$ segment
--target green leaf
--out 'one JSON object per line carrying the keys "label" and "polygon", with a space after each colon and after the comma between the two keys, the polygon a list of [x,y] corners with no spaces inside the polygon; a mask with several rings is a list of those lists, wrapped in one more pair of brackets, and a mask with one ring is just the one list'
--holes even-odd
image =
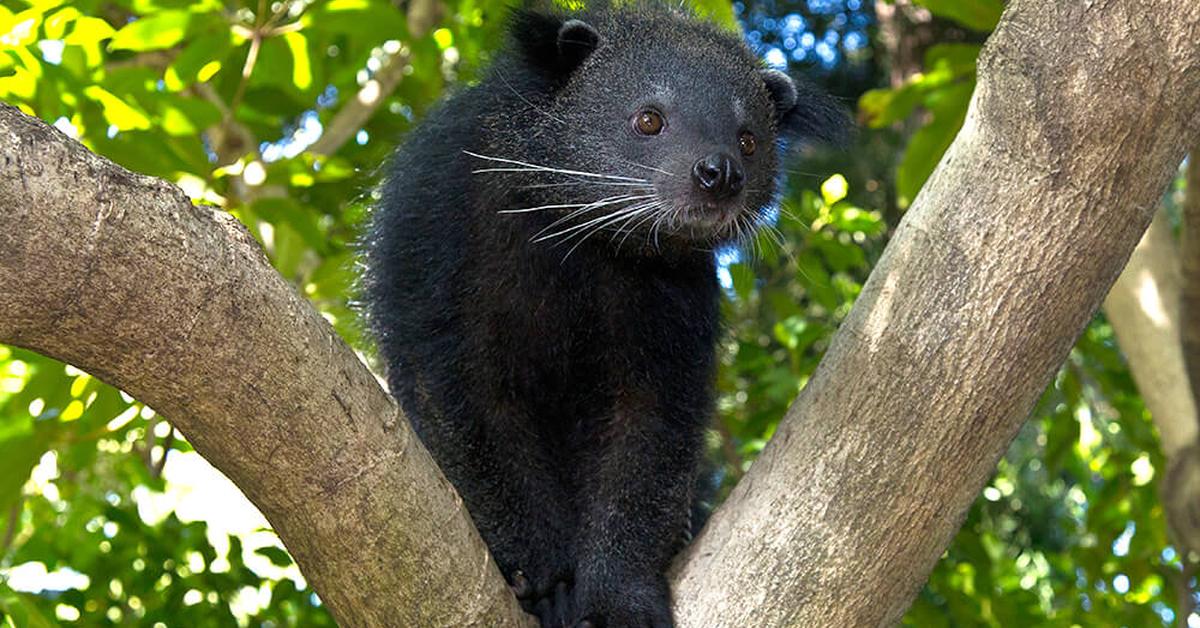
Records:
{"label": "green leaf", "polygon": [[98,85],[90,85],[84,89],[84,94],[96,101],[101,105],[104,117],[107,122],[121,131],[141,129],[148,129],[152,126],[150,120],[145,113],[116,96]]}
{"label": "green leaf", "polygon": [[846,197],[848,190],[848,184],[846,178],[840,174],[836,174],[823,182],[820,188],[825,204],[832,205]]}
{"label": "green leaf", "polygon": [[188,43],[167,69],[163,77],[166,87],[172,91],[178,91],[195,82],[206,82],[222,68],[224,58],[233,49],[233,41],[228,30],[197,36]]}
{"label": "green leaf", "polygon": [[300,21],[305,32],[339,33],[353,37],[355,43],[368,46],[375,45],[389,39],[406,40],[410,38],[404,13],[388,3],[374,3],[363,0],[332,0],[324,4],[319,3],[301,17]]}
{"label": "green leaf", "polygon": [[80,17],[75,20],[71,32],[63,41],[68,45],[81,45],[92,44],[111,37],[116,32],[105,20],[94,17]]}
{"label": "green leaf", "polygon": [[142,51],[168,48],[181,42],[185,37],[192,13],[185,10],[166,10],[155,14],[135,20],[123,27],[114,34],[109,44],[109,50],[121,50]]}
{"label": "green leaf", "polygon": [[934,15],[952,20],[968,28],[982,32],[991,32],[997,25],[1004,7],[1002,0],[916,0],[918,4],[930,10]]}
{"label": "green leaf", "polygon": [[941,90],[931,97],[933,114],[933,120],[913,134],[898,166],[896,180],[898,203],[906,208],[913,200],[956,136],[964,121],[974,86],[973,82],[958,84],[947,90]]}
{"label": "green leaf", "polygon": [[753,271],[746,263],[735,263],[729,265],[728,269],[731,276],[734,290],[739,299],[744,300],[749,299],[755,286],[755,276]]}
{"label": "green leaf", "polygon": [[870,128],[883,128],[908,117],[920,103],[924,92],[917,86],[910,84],[896,89],[877,89],[869,90],[861,96],[858,104],[859,108],[863,113]]}
{"label": "green leaf", "polygon": [[44,441],[31,431],[0,440],[0,517],[7,517],[9,507],[19,498],[22,488],[29,477],[31,471],[45,451]]}
{"label": "green leaf", "polygon": [[738,31],[738,23],[733,11],[733,4],[727,0],[693,0],[688,4],[698,15],[730,31]]}
{"label": "green leaf", "polygon": [[32,596],[12,590],[0,578],[0,619],[7,617],[10,623],[4,624],[22,628],[52,628],[55,624],[51,623],[41,612],[33,601]]}
{"label": "green leaf", "polygon": [[74,7],[66,6],[52,12],[45,20],[43,24],[43,35],[45,39],[62,39],[65,33],[66,27],[82,15],[78,9]]}
{"label": "green leaf", "polygon": [[253,202],[252,211],[262,219],[270,223],[279,230],[294,231],[308,247],[322,253],[326,252],[329,244],[325,235],[321,232],[316,220],[317,214],[301,205],[291,198],[263,198]]}
{"label": "green leaf", "polygon": [[177,94],[165,94],[161,108],[161,126],[168,134],[180,136],[197,135],[209,127],[218,123],[222,117],[215,105],[205,101],[179,97]]}
{"label": "green leaf", "polygon": [[255,550],[255,553],[263,556],[269,559],[271,563],[279,567],[287,567],[293,564],[292,559],[288,553],[280,547],[272,546],[264,546]]}
{"label": "green leaf", "polygon": [[924,60],[925,71],[947,71],[954,77],[960,77],[975,73],[977,59],[982,47],[978,44],[952,43],[942,43],[930,47],[926,52]]}
{"label": "green leaf", "polygon": [[34,8],[14,14],[0,15],[0,38],[6,47],[10,46],[14,48],[32,45],[38,38],[38,30],[44,15],[40,9]]}
{"label": "green leaf", "polygon": [[306,37],[301,32],[289,32],[284,35],[283,39],[292,55],[292,81],[296,88],[302,91],[308,90],[312,86],[313,78]]}

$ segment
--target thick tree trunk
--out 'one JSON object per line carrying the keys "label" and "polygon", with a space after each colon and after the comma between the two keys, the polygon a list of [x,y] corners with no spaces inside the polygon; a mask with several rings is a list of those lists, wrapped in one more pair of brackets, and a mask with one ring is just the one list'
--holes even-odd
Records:
{"label": "thick tree trunk", "polygon": [[761,456],[687,553],[678,561],[676,610],[684,626],[864,626],[896,623],[917,593],[1008,444],[1113,281],[1150,220],[1159,196],[1198,130],[1200,111],[1200,5],[1129,0],[1088,3],[1014,0],[980,58],[978,87],[963,129],[908,213],[819,368]]}
{"label": "thick tree trunk", "polygon": [[[762,457],[676,568],[677,612],[682,626],[865,625],[895,622],[907,607],[1028,410],[1129,255],[1200,116],[1200,5],[1114,0],[1093,5],[1015,0],[981,61],[979,90],[963,131],[909,213],[820,369]],[[463,510],[404,420],[362,365],[312,309],[271,270],[252,239],[228,215],[193,206],[175,187],[124,171],[10,107],[0,107],[0,339],[72,362],[125,389],[167,416],[263,510],[333,613],[343,625],[510,626],[524,621]]]}

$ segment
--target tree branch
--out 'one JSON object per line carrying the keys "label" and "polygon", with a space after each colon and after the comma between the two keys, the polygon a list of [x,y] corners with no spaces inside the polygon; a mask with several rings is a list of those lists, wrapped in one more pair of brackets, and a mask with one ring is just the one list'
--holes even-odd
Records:
{"label": "tree branch", "polygon": [[1105,300],[1104,308],[1143,400],[1160,434],[1160,442],[1168,466],[1160,485],[1161,502],[1165,510],[1173,544],[1178,548],[1183,562],[1187,564],[1189,551],[1200,552],[1200,448],[1197,443],[1200,424],[1180,341],[1181,279],[1179,255],[1166,214],[1160,210]]}
{"label": "tree branch", "polygon": [[[1099,7],[1034,0],[1014,0],[980,60],[979,87],[962,132],[907,215],[822,364],[761,457],[676,567],[676,612],[681,626],[874,625],[897,622],[956,530],[967,508],[1133,249],[1200,119],[1200,5],[1110,0]],[[345,625],[510,626],[525,621],[453,493],[390,399],[321,317],[270,268],[252,238],[227,214],[192,205],[175,186],[126,172],[11,107],[0,105],[0,339],[79,365],[156,408],[262,509],[336,618]]]}
{"label": "tree branch", "polygon": [[[312,154],[327,156],[333,154],[360,129],[364,126],[377,109],[397,87],[404,76],[410,63],[410,55],[405,47],[387,56],[378,70],[338,112],[327,124],[321,136],[308,150]],[[407,23],[412,41],[423,37],[440,19],[443,9],[438,0],[411,0],[407,15]]]}
{"label": "tree branch", "polygon": [[1198,131],[1200,88],[1200,5],[1112,0],[1098,4],[1013,0],[980,58],[978,87],[962,130],[904,219],[818,369],[763,453],[693,545],[676,563],[676,610],[682,626],[870,626],[897,624],[961,523],[963,516],[1122,267],[1149,222],[1160,194]]}
{"label": "tree branch", "polygon": [[1200,149],[1194,149],[1190,154],[1186,174],[1186,184],[1183,208],[1181,259],[1182,277],[1180,294],[1182,315],[1181,330],[1183,348],[1191,389],[1194,394],[1200,394]]}
{"label": "tree branch", "polygon": [[11,106],[0,104],[0,339],[72,363],[125,390],[169,418],[204,457],[229,476],[264,513],[336,619],[346,626],[516,626],[526,622],[462,506],[387,394],[327,323],[272,269],[253,238],[229,214],[193,205],[179,189],[160,180],[129,173]]}
{"label": "tree branch", "polygon": [[1181,280],[1178,253],[1167,216],[1160,210],[1104,301],[1104,309],[1142,397],[1160,433],[1160,442],[1165,456],[1172,458],[1195,441],[1200,430],[1195,402],[1189,383],[1180,340],[1180,296]]}

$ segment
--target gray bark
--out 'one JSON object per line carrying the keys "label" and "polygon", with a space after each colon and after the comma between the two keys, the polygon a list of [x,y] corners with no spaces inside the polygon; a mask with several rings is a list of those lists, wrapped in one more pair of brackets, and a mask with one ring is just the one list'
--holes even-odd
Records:
{"label": "gray bark", "polygon": [[[898,621],[960,523],[964,512],[1136,243],[1160,192],[1200,121],[1200,5],[1114,0],[1094,5],[1016,0],[981,58],[979,89],[962,133],[916,201],[813,380],[781,425],[776,437],[699,539],[676,564],[677,613],[682,626],[871,625]],[[76,364],[157,408],[261,508],[337,619],[346,626],[510,626],[524,621],[459,503],[397,409],[330,327],[270,268],[246,230],[225,214],[193,205],[173,186],[124,171],[10,107],[0,107],[0,339]]]}
{"label": "gray bark", "polygon": [[676,567],[676,610],[683,626],[859,626],[898,622],[963,519],[964,514],[1120,270],[1150,220],[1157,200],[1196,134],[1200,106],[1200,4],[1159,1],[1053,2],[1014,0],[980,56],[978,87],[963,129],[909,211],[817,371],[763,453]]}
{"label": "gray bark", "polygon": [[78,365],[150,405],[171,421],[206,459],[228,476],[266,516],[334,616],[344,626],[513,626],[525,621],[461,504],[388,395],[327,323],[272,269],[255,240],[232,216],[214,209],[194,206],[178,188],[158,180],[127,172],[12,107],[0,104],[0,339]]}
{"label": "gray bark", "polygon": [[1185,364],[1180,332],[1180,301],[1181,277],[1178,252],[1167,216],[1159,211],[1104,302],[1104,311],[1116,335],[1140,394],[1158,429],[1163,452],[1169,460],[1175,458],[1180,451],[1194,443],[1200,430],[1195,402]]}
{"label": "gray bark", "polygon": [[1192,391],[1200,393],[1200,149],[1192,148],[1186,172],[1186,186],[1183,207],[1182,235],[1180,264],[1183,278],[1180,291],[1182,321],[1181,330],[1183,349]]}
{"label": "gray bark", "polygon": [[1196,441],[1200,429],[1195,400],[1184,358],[1184,345],[1181,341],[1181,296],[1184,281],[1181,275],[1179,249],[1172,235],[1168,217],[1160,210],[1105,300],[1104,311],[1113,328],[1141,396],[1159,432],[1161,448],[1168,462],[1160,487],[1161,499],[1174,543],[1187,558],[1189,550],[1200,557],[1200,444]]}

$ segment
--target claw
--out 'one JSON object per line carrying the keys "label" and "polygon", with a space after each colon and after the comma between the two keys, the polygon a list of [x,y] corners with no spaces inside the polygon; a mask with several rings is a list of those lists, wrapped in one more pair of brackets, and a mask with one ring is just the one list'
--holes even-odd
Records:
{"label": "claw", "polygon": [[513,572],[510,578],[511,582],[511,589],[516,597],[522,599],[530,597],[534,592],[532,586],[522,570],[518,570]]}

